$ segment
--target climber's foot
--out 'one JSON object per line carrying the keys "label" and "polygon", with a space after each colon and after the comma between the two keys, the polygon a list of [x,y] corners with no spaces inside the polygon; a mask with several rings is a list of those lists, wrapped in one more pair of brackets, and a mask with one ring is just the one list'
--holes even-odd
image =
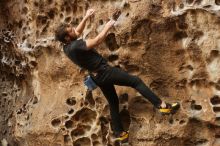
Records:
{"label": "climber's foot", "polygon": [[180,104],[177,102],[175,102],[171,104],[169,103],[165,103],[166,105],[162,107],[160,105],[159,109],[159,112],[163,114],[175,114],[178,110],[180,108]]}
{"label": "climber's foot", "polygon": [[121,143],[128,143],[129,133],[127,132],[123,132],[116,138],[116,142],[117,141]]}

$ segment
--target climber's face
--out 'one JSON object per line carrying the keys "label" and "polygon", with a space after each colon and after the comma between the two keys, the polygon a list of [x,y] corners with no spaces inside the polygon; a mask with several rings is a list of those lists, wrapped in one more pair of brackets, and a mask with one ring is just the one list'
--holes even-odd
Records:
{"label": "climber's face", "polygon": [[72,41],[76,39],[77,37],[75,28],[73,26],[69,25],[66,29],[68,36],[66,38],[67,41]]}

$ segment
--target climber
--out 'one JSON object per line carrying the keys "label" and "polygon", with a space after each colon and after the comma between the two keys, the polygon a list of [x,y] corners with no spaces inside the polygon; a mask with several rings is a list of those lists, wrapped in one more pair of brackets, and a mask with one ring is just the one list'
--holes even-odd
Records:
{"label": "climber", "polygon": [[176,112],[179,107],[179,103],[174,103],[170,104],[163,101],[150,90],[140,78],[134,75],[131,75],[119,68],[110,66],[107,62],[107,60],[102,57],[95,49],[96,47],[104,41],[109,31],[114,25],[116,21],[114,20],[109,20],[105,25],[103,29],[95,38],[89,39],[84,40],[79,38],[83,31],[87,20],[94,15],[94,9],[90,9],[86,12],[85,16],[76,28],[68,24],[62,24],[56,29],[55,34],[55,38],[63,44],[63,48],[64,52],[69,59],[74,63],[82,68],[87,70],[93,74],[92,79],[95,83],[101,90],[109,103],[110,111],[114,133],[119,141],[124,141],[128,140],[128,132],[123,129],[119,113],[119,102],[114,85],[124,86],[128,86],[133,88],[137,90],[143,96],[147,99],[157,108],[160,113],[165,114],[170,114]]}

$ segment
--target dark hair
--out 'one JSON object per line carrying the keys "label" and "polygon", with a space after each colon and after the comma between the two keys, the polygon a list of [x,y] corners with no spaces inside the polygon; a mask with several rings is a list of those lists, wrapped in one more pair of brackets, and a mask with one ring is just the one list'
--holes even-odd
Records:
{"label": "dark hair", "polygon": [[63,43],[66,43],[66,39],[65,38],[68,34],[67,30],[66,29],[69,25],[64,23],[60,25],[59,25],[55,31],[55,39]]}

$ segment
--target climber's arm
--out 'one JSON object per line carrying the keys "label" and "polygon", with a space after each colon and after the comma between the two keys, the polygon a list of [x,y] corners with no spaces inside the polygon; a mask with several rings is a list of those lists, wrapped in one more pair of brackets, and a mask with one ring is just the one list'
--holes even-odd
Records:
{"label": "climber's arm", "polygon": [[76,28],[76,32],[77,36],[81,35],[85,27],[86,23],[86,22],[90,16],[91,17],[94,13],[94,9],[91,9],[87,10],[86,14],[82,21],[80,23]]}
{"label": "climber's arm", "polygon": [[107,34],[110,29],[114,24],[115,22],[114,20],[110,20],[105,26],[103,30],[93,39],[90,39],[86,40],[86,45],[88,49],[91,49],[95,47],[101,43],[102,43],[105,38],[106,38]]}

